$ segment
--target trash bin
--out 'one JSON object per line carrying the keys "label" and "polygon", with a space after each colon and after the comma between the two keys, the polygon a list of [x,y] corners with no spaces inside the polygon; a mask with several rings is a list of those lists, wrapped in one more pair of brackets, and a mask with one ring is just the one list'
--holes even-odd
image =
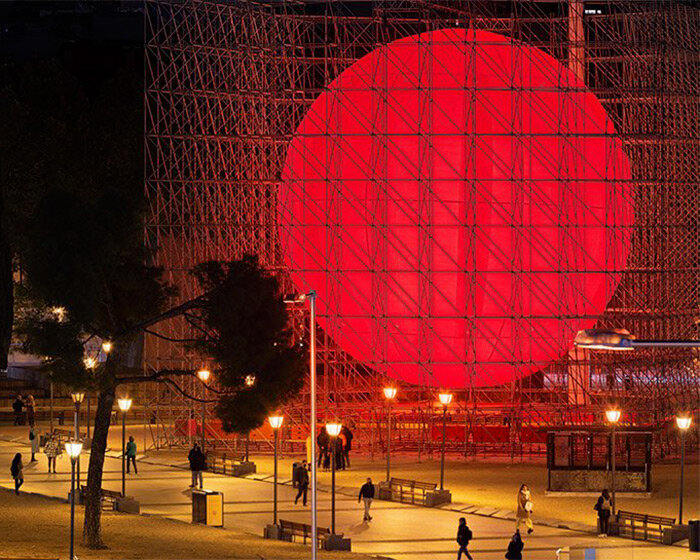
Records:
{"label": "trash bin", "polygon": [[700,552],[700,520],[696,519],[689,520],[689,551],[694,552]]}
{"label": "trash bin", "polygon": [[192,522],[204,524],[219,527],[223,527],[223,493],[204,489],[193,489],[192,494]]}

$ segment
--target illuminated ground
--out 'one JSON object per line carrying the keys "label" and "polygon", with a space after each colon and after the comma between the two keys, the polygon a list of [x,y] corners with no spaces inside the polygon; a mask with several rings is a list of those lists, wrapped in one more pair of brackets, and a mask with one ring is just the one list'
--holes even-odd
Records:
{"label": "illuminated ground", "polygon": [[[375,501],[375,515],[371,524],[363,524],[361,511],[354,496],[356,490],[355,479],[364,476],[358,469],[339,474],[340,492],[337,509],[337,529],[352,538],[354,551],[391,557],[397,559],[450,558],[454,553],[454,533],[458,517],[464,514],[452,510],[423,508]],[[229,538],[236,540],[242,532],[260,536],[264,524],[271,522],[272,485],[267,481],[246,480],[207,474],[206,487],[225,492],[226,531],[177,524],[177,532],[185,546],[190,538],[193,547],[186,557],[197,558],[214,557],[196,544],[202,531],[208,531],[212,539]],[[127,493],[141,500],[142,511],[184,521],[190,520],[189,472],[176,467],[185,465],[185,455],[168,453],[140,458],[141,474],[128,480]],[[555,558],[555,550],[561,546],[580,548],[605,546],[599,551],[598,558],[643,560],[655,558],[676,559],[695,557],[681,547],[664,547],[612,538],[602,541],[589,533],[537,526],[535,534],[526,539],[526,558]],[[466,515],[476,537],[472,547],[481,559],[501,559],[513,528],[513,521],[496,517]],[[69,478],[68,462],[64,459],[59,465],[59,475],[46,475],[43,453],[37,466],[27,469],[25,490],[61,497],[66,495]],[[280,517],[300,521],[309,519],[309,510],[292,504],[293,491],[289,484],[289,470],[286,464],[280,470],[284,484],[280,489]],[[120,489],[120,461],[115,458],[107,458],[104,487],[116,490]],[[330,522],[330,502],[324,473],[321,483],[319,524],[327,527]],[[14,451],[27,449],[12,443],[0,442],[0,463],[8,464]],[[519,484],[520,476],[499,469],[498,481],[506,489]],[[144,522],[133,523],[133,516],[109,515],[115,518],[126,519],[124,528],[117,529],[118,533]],[[150,545],[140,557],[162,558]],[[411,474],[409,466],[397,466],[397,474]],[[452,507],[458,509],[477,502],[473,499]],[[586,519],[593,510],[588,498],[585,513]],[[5,540],[1,534],[9,528],[0,522],[0,540]],[[295,557],[290,554],[269,556],[262,553],[267,558]],[[257,547],[269,544],[253,538]],[[10,487],[10,480],[3,480],[2,485]],[[497,496],[484,490],[482,496]],[[649,504],[648,500],[639,500],[639,504]],[[267,464],[262,463],[261,470],[266,471]],[[227,546],[227,554],[235,555]]]}

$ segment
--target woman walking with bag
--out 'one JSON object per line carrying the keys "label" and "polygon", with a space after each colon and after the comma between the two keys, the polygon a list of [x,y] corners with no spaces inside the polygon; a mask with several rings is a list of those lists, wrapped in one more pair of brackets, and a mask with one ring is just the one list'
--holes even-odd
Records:
{"label": "woman walking with bag", "polygon": [[604,489],[597,501],[594,508],[598,513],[599,522],[598,526],[599,530],[598,536],[604,538],[608,536],[609,519],[611,514],[612,506],[611,498],[607,489]]}
{"label": "woman walking with bag", "polygon": [[528,534],[530,534],[534,531],[531,516],[533,508],[533,503],[531,500],[531,494],[529,489],[526,484],[522,484],[518,493],[517,501],[516,526],[516,531],[519,531],[520,525],[524,523],[528,528]]}

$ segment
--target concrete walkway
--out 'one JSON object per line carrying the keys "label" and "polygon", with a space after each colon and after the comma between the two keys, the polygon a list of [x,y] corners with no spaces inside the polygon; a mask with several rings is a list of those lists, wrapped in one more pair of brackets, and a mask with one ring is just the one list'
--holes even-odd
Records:
{"label": "concrete walkway", "polygon": [[[453,558],[456,552],[455,537],[458,517],[465,516],[476,537],[470,548],[475,559],[502,559],[509,539],[514,529],[514,521],[501,518],[498,511],[489,516],[469,514],[468,505],[452,504],[447,508],[426,508],[374,500],[372,522],[362,523],[362,510],[355,497],[356,489],[341,487],[337,496],[336,529],[351,538],[353,551],[403,560]],[[668,547],[616,538],[600,539],[592,534],[550,527],[536,527],[534,534],[525,538],[524,559],[556,559],[556,548],[567,546],[580,551],[586,548],[597,548],[596,560],[663,560],[700,559],[700,555],[691,553],[681,546]],[[148,457],[138,456],[139,474],[127,475],[127,494],[140,500],[142,512],[188,521],[191,517],[190,492],[190,474],[184,461],[170,465]],[[272,487],[270,475],[262,474],[249,478],[236,478],[220,475],[206,474],[205,488],[223,492],[225,500],[225,525],[261,535],[264,526],[272,521]],[[40,453],[38,462],[25,466],[25,483],[22,490],[57,497],[66,497],[70,486],[70,464],[65,454],[58,460],[58,474],[48,474],[45,455]],[[285,471],[279,490],[279,518],[310,522],[310,508],[292,504],[295,492]],[[121,459],[110,453],[105,462],[104,488],[121,490]],[[0,441],[0,465],[9,465],[15,452],[22,452],[25,465],[30,456],[24,442]],[[326,485],[319,487],[319,526],[330,526],[330,496]],[[0,486],[12,487],[9,473],[0,480]],[[87,456],[83,456],[83,465],[87,465]]]}

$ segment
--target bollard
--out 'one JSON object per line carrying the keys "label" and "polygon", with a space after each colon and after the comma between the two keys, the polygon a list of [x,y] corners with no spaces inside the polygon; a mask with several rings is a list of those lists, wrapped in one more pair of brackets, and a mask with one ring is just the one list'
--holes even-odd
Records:
{"label": "bollard", "polygon": [[696,519],[691,519],[693,520],[689,520],[689,552],[700,552],[700,520]]}

